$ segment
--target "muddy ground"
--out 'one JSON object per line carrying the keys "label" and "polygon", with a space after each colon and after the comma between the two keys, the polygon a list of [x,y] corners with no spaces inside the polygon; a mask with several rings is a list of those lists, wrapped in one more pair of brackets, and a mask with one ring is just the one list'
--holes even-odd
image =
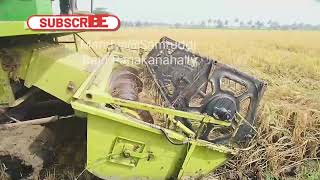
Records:
{"label": "muddy ground", "polygon": [[67,180],[82,179],[98,179],[89,173],[87,171],[79,177],[77,176],[85,169],[86,153],[86,121],[81,119],[66,119],[44,126],[29,126],[10,129],[0,131],[0,180],[5,180],[10,179],[14,180],[27,179]]}

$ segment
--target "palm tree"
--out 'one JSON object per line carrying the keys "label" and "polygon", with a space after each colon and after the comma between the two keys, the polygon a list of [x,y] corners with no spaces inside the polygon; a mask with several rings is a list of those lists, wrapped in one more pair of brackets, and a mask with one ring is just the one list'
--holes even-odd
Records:
{"label": "palm tree", "polygon": [[218,19],[216,20],[217,28],[223,28],[224,26],[224,22],[223,24],[222,20]]}
{"label": "palm tree", "polygon": [[203,27],[207,26],[206,25],[206,22],[205,21],[201,21],[201,22],[200,26]]}
{"label": "palm tree", "polygon": [[224,25],[227,26],[228,26],[229,21],[227,20],[225,20]]}

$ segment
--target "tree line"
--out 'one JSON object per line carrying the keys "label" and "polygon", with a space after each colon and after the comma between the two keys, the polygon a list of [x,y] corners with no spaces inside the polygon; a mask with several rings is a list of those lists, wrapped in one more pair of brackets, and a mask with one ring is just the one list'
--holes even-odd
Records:
{"label": "tree line", "polygon": [[160,22],[142,21],[122,21],[122,26],[133,27],[149,27],[153,26],[155,27],[159,26],[179,28],[210,28],[233,29],[262,29],[295,30],[320,30],[320,24],[316,25],[305,23],[297,22],[290,24],[282,24],[276,21],[272,20],[265,21],[255,20],[249,20],[245,21],[238,18],[232,20],[224,19],[213,19],[209,18],[209,19],[196,22],[191,22],[193,21],[182,23],[164,23]]}

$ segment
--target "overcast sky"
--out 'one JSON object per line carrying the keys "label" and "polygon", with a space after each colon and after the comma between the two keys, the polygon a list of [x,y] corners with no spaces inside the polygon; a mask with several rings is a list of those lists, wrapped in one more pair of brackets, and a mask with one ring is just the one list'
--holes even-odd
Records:
{"label": "overcast sky", "polygon": [[[320,0],[94,0],[94,8],[101,7],[105,8],[110,12],[117,15],[121,19],[134,21],[138,20],[145,21],[152,21],[173,23],[178,22],[182,23],[184,22],[199,21],[211,18],[230,19],[238,18],[242,20],[262,20],[267,21],[271,19],[282,23],[289,23],[300,22],[314,24],[320,24]],[[78,0],[78,4],[79,10],[90,10],[90,0]],[[55,0],[54,5],[56,14],[58,11],[58,0]]]}

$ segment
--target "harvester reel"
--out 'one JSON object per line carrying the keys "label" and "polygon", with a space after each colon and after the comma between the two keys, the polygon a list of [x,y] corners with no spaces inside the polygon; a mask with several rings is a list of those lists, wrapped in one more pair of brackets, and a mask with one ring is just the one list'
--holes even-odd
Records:
{"label": "harvester reel", "polygon": [[[252,132],[252,127],[255,123],[255,119],[257,108],[264,91],[265,83],[235,69],[211,59],[205,58],[191,52],[183,45],[168,38],[162,38],[157,46],[149,54],[145,62],[148,69],[157,85],[163,99],[168,107],[173,107],[177,109],[192,112],[196,112],[205,113],[219,120],[228,121],[232,123],[232,128],[224,128],[216,127],[212,124],[208,124],[201,135],[202,139],[215,143],[223,143],[233,137],[238,141],[245,140]],[[216,136],[212,139],[210,135],[213,129],[220,129],[223,135]],[[246,119],[246,123],[240,121],[236,116],[240,114]],[[179,119],[187,126],[192,129],[187,119]],[[170,63],[163,63],[169,58]]]}
{"label": "harvester reel", "polygon": [[[140,94],[143,88],[143,84],[139,77],[138,76],[139,72],[135,69],[129,66],[119,65],[117,66],[119,67],[114,68],[111,74],[109,85],[109,93],[114,97],[115,97],[127,100],[135,101],[139,101],[139,92]],[[139,119],[152,124],[154,123],[154,121],[150,113],[146,111],[140,110],[135,110]]]}

